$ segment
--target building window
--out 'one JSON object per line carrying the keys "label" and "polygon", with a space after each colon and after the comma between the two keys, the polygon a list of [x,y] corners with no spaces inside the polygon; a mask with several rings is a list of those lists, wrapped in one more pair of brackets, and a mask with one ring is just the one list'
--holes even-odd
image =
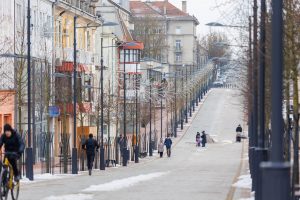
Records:
{"label": "building window", "polygon": [[181,28],[182,27],[178,26],[176,28],[176,34],[181,34]]}
{"label": "building window", "polygon": [[180,50],[181,48],[181,40],[176,40],[175,46],[176,50]]}
{"label": "building window", "polygon": [[181,62],[182,61],[182,57],[181,54],[177,53],[176,52],[175,61],[177,62]]}

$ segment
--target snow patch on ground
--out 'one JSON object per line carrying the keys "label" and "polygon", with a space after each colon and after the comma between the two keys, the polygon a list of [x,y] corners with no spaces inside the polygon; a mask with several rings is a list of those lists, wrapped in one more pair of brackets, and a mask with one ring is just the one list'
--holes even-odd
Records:
{"label": "snow patch on ground", "polygon": [[245,175],[243,175],[238,178],[239,180],[237,182],[233,184],[233,188],[234,187],[240,188],[251,189],[252,186],[252,182],[251,175],[249,174]]}
{"label": "snow patch on ground", "polygon": [[52,196],[44,198],[43,200],[91,200],[95,199],[93,197],[93,195],[87,194],[69,194],[71,195],[56,196]]}
{"label": "snow patch on ground", "polygon": [[83,192],[87,192],[106,191],[112,191],[119,190],[121,189],[130,187],[137,184],[141,182],[148,181],[152,179],[157,178],[164,175],[168,174],[170,172],[157,172],[155,173],[145,174],[122,179],[116,180],[106,183],[98,185],[92,185],[89,187],[83,190]]}
{"label": "snow patch on ground", "polygon": [[222,143],[225,144],[232,144],[234,142],[231,140],[223,140]]}
{"label": "snow patch on ground", "polygon": [[57,174],[53,175],[53,174],[46,173],[44,174],[35,174],[34,176],[34,180],[32,181],[31,182],[28,178],[24,177],[21,179],[21,183],[32,183],[51,180],[63,179],[63,178],[76,176],[78,175],[68,174]]}
{"label": "snow patch on ground", "polygon": [[253,197],[249,197],[251,198],[243,198],[238,200],[255,200],[255,198]]}

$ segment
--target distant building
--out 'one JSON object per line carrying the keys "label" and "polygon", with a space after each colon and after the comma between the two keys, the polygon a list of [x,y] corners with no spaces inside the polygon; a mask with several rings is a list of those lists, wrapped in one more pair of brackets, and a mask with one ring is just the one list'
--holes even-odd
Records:
{"label": "distant building", "polygon": [[[196,28],[199,23],[195,17],[188,14],[186,9],[187,7],[186,1],[182,1],[182,8],[181,10],[173,5],[167,0],[163,1],[148,1],[144,2],[140,1],[130,1],[130,10],[132,14],[132,22],[140,23],[144,20],[148,21],[152,19],[153,23],[148,23],[150,26],[143,29],[147,32],[135,32],[136,37],[141,39],[143,42],[143,36],[154,36],[152,41],[157,43],[148,46],[148,48],[153,49],[153,47],[161,45],[158,50],[160,51],[160,55],[155,54],[155,59],[159,60],[163,63],[168,63],[170,67],[170,72],[179,69],[183,66],[196,67],[197,63],[197,43]],[[145,51],[147,51],[147,40],[145,43]],[[135,24],[135,28],[139,28],[139,24]],[[146,56],[150,55],[151,56],[153,52],[149,52]]]}

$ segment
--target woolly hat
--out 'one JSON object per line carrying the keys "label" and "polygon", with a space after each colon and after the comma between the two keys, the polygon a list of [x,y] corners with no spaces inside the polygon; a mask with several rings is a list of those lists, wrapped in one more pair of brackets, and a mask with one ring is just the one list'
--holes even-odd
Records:
{"label": "woolly hat", "polygon": [[12,125],[6,124],[4,126],[4,133],[5,131],[9,131],[13,132],[13,130],[11,126]]}

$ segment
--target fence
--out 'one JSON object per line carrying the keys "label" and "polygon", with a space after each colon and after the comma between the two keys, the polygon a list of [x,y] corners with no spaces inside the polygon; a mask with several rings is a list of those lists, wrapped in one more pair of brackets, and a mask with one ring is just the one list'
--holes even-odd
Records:
{"label": "fence", "polygon": [[[49,173],[53,174],[62,173],[71,173],[71,148],[70,133],[61,133],[55,141],[55,133],[51,132],[42,132],[33,136],[34,143],[33,147],[34,157],[34,167],[35,173]],[[104,138],[104,146],[106,166],[108,167],[122,163],[123,156],[121,151],[123,150],[119,137]],[[141,132],[138,136],[139,157],[144,157],[148,155],[149,151],[149,132]],[[79,138],[80,143],[78,150],[78,168],[81,172],[87,170],[87,162],[86,153],[82,146],[87,138],[83,137]],[[128,160],[134,161],[135,150],[136,136],[131,134],[126,136],[126,145],[129,155]],[[26,155],[25,151],[20,160],[19,165],[22,174],[26,176],[26,165],[25,161]],[[152,131],[152,150],[157,150],[158,138],[156,131]],[[99,155],[100,156],[99,152],[96,152],[94,166],[97,170],[100,165]],[[28,146],[28,135],[27,131],[22,131],[21,134],[26,146]],[[54,143],[58,140],[58,144]]]}

